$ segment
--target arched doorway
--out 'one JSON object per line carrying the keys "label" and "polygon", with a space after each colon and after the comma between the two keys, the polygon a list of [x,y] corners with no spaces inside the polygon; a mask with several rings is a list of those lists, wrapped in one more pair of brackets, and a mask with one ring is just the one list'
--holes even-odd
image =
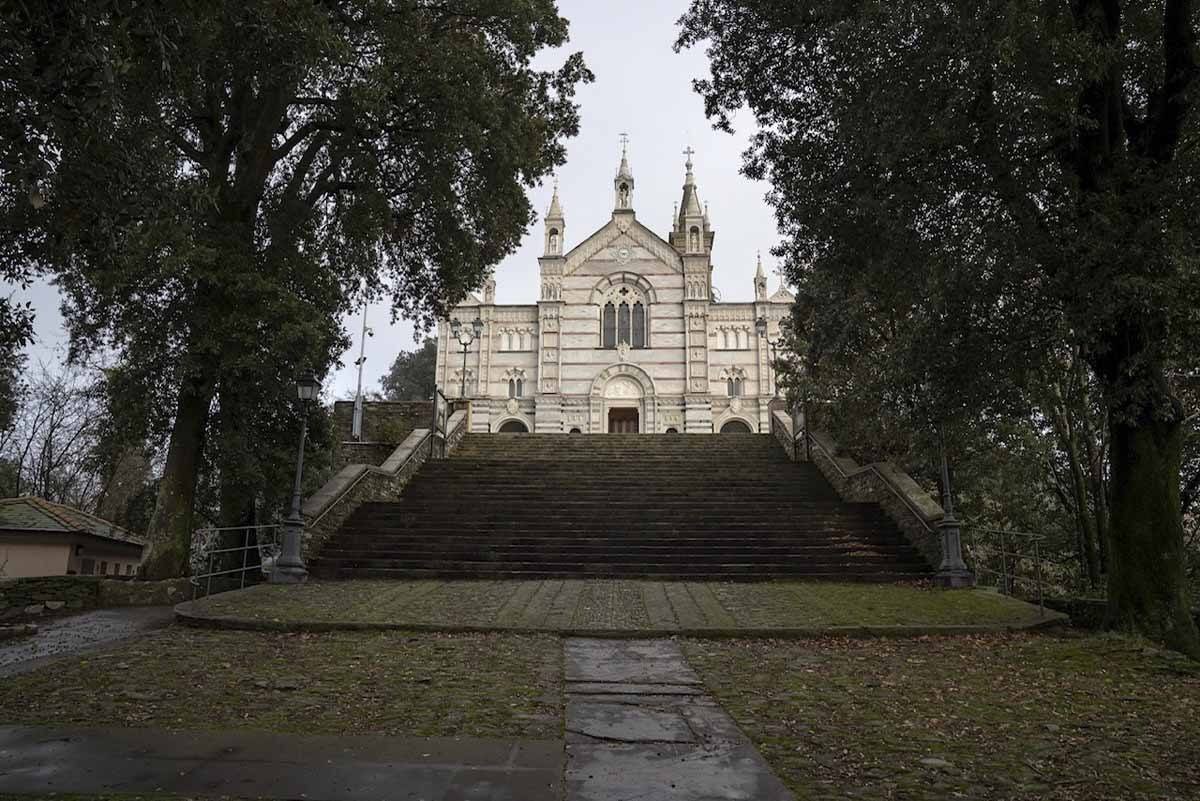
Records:
{"label": "arched doorway", "polygon": [[641,429],[641,415],[643,392],[642,386],[635,378],[625,375],[618,375],[607,382],[604,387],[604,394],[606,410],[607,432],[612,433],[639,433]]}
{"label": "arched doorway", "polygon": [[723,424],[720,430],[720,434],[739,434],[744,433],[748,434],[753,432],[749,425],[744,421],[737,419],[732,419]]}
{"label": "arched doorway", "polygon": [[499,427],[499,433],[528,433],[528,428],[522,421],[513,419],[505,422]]}

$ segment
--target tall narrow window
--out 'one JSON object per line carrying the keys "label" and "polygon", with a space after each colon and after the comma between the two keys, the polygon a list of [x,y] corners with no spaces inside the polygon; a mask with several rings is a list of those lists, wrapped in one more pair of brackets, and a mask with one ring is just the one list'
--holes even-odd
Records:
{"label": "tall narrow window", "polygon": [[602,342],[601,346],[604,348],[612,348],[616,347],[616,309],[613,303],[609,302],[603,307],[602,316]]}
{"label": "tall narrow window", "polygon": [[734,380],[731,378],[727,380],[727,395],[730,397],[735,397],[736,395],[735,384]]}
{"label": "tall narrow window", "polygon": [[640,302],[636,302],[633,306],[632,333],[632,340],[631,345],[635,348],[643,348],[647,347],[646,338],[646,317],[644,305]]}
{"label": "tall narrow window", "polygon": [[508,397],[513,398],[517,397],[516,388],[516,383],[514,379],[510,379],[508,383]]}
{"label": "tall narrow window", "polygon": [[617,336],[618,342],[626,343],[630,343],[631,339],[630,335],[631,329],[630,309],[629,304],[622,302],[618,308]]}
{"label": "tall narrow window", "polygon": [[515,397],[519,398],[523,397],[523,379],[519,378],[516,381],[516,392]]}

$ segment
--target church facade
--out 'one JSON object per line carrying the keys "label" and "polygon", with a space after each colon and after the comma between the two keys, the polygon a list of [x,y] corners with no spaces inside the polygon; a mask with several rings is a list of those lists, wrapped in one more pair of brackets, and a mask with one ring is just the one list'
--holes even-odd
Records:
{"label": "church facade", "polygon": [[722,304],[713,298],[711,253],[715,235],[700,199],[689,151],[681,200],[672,228],[664,238],[638,221],[634,209],[635,180],[624,153],[614,181],[614,208],[609,222],[569,250],[565,246],[566,221],[556,188],[544,222],[544,254],[539,260],[542,292],[536,304],[496,305],[495,282],[489,279],[480,298],[471,296],[438,325],[437,385],[449,397],[470,399],[472,432],[519,431],[565,433],[703,433],[769,430],[769,403],[776,393],[770,364],[771,348],[795,298],[783,287],[770,296],[760,260],[753,278],[754,302]]}

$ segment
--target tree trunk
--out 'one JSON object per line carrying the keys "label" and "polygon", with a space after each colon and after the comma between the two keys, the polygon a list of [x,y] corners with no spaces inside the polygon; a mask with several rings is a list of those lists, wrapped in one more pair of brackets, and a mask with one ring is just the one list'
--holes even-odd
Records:
{"label": "tree trunk", "polygon": [[143,575],[153,580],[186,575],[192,535],[193,509],[196,485],[203,452],[205,430],[207,425],[212,392],[185,385],[180,393],[165,466],[148,532],[151,552],[143,567]]}
{"label": "tree trunk", "polygon": [[1150,419],[1147,414],[1135,421],[1110,418],[1111,490],[1108,624],[1113,628],[1141,633],[1164,641],[1168,646],[1200,660],[1200,635],[1193,619],[1186,586],[1183,532],[1180,506],[1179,477],[1184,429],[1177,415],[1170,420]]}

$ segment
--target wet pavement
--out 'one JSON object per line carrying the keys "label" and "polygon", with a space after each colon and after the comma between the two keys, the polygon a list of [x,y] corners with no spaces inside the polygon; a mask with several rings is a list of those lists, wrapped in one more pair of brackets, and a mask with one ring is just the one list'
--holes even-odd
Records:
{"label": "wet pavement", "polygon": [[562,741],[516,741],[464,738],[329,736],[314,737],[240,731],[200,732],[172,732],[155,729],[53,729],[37,727],[0,727],[0,793],[157,793],[186,795],[231,794],[242,797],[323,799],[327,801],[374,801],[378,799],[419,799],[429,801],[555,801],[561,796]]}
{"label": "wet pavement", "polygon": [[714,801],[718,799],[752,799],[756,801],[793,801],[791,795],[721,707],[706,694],[675,643],[668,640],[614,640],[572,639],[566,640],[567,720],[567,801]]}
{"label": "wet pavement", "polygon": [[35,620],[39,630],[35,635],[0,643],[0,676],[13,675],[35,669],[58,658],[109,645],[170,624],[173,619],[173,608],[169,606],[157,607],[133,607],[97,610],[64,617]]}

